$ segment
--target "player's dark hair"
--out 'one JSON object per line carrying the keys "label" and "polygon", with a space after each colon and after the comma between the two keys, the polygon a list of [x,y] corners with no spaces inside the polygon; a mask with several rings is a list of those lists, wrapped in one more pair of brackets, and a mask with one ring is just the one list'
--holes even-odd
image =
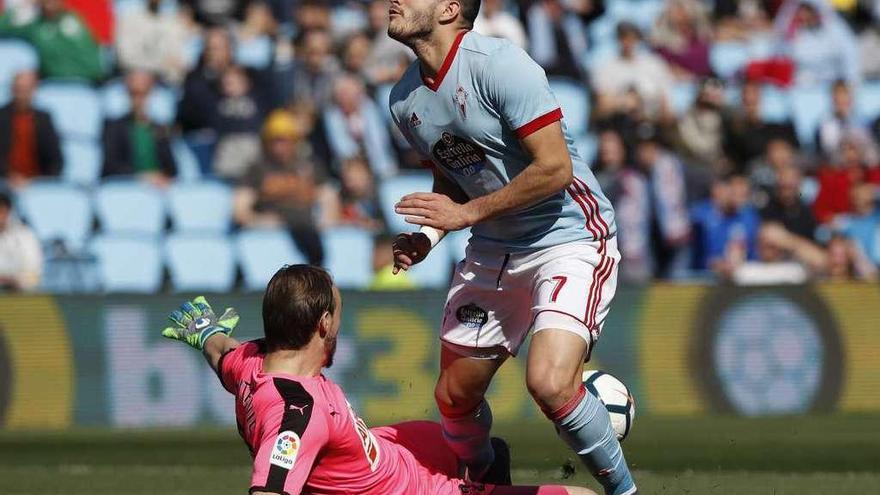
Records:
{"label": "player's dark hair", "polygon": [[459,0],[461,8],[461,14],[468,28],[472,28],[477,17],[481,6],[481,0]]}
{"label": "player's dark hair", "polygon": [[282,350],[295,350],[304,347],[311,339],[318,326],[320,319],[325,312],[334,313],[336,304],[333,293],[333,282],[329,273],[322,268],[302,264],[285,266],[276,272],[268,284],[263,300],[262,313],[266,345],[269,351]]}

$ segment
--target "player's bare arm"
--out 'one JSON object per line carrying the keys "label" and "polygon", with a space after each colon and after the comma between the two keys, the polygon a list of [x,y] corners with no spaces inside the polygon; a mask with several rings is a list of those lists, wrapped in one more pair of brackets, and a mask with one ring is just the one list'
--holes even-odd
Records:
{"label": "player's bare arm", "polygon": [[525,149],[533,158],[532,163],[508,184],[494,192],[461,204],[444,195],[436,193],[415,193],[404,196],[396,206],[396,212],[406,216],[405,220],[410,223],[448,231],[459,230],[472,226],[480,222],[522,209],[555,194],[569,186],[574,178],[572,164],[560,122],[555,122],[529,135],[521,141]]}
{"label": "player's bare arm", "polygon": [[222,356],[238,347],[241,344],[235,339],[223,334],[215,334],[208,339],[205,343],[203,354],[208,363],[215,372],[219,372],[219,366]]}
{"label": "player's bare arm", "polygon": [[[444,238],[448,230],[433,228],[435,238],[431,239],[428,233],[422,231],[407,233],[398,234],[393,246],[394,262],[393,274],[398,274],[401,270],[406,271],[410,267],[424,260],[434,245]],[[434,180],[432,190],[434,194],[446,197],[459,204],[468,203],[468,198],[462,189],[434,167],[433,172]]]}

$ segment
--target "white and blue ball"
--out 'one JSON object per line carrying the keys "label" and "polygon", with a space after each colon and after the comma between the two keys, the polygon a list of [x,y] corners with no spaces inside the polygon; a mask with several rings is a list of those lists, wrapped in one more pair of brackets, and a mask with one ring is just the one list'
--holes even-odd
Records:
{"label": "white and blue ball", "polygon": [[628,389],[619,379],[608,373],[597,370],[585,370],[583,374],[583,382],[588,392],[600,399],[609,413],[612,425],[617,434],[618,440],[622,442],[631,430],[634,421],[635,411],[634,398]]}

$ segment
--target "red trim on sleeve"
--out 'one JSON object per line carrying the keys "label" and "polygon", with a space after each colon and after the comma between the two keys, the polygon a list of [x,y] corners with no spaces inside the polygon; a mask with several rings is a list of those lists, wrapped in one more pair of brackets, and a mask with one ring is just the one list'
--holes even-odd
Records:
{"label": "red trim on sleeve", "polygon": [[536,118],[533,120],[516,129],[515,132],[518,138],[522,139],[539,130],[549,125],[562,119],[563,115],[561,109],[556,109]]}
{"label": "red trim on sleeve", "polygon": [[454,41],[441,66],[433,80],[429,80],[422,72],[421,74],[422,80],[426,87],[435,92],[438,90],[453,62],[463,38],[469,31],[467,30],[462,30],[457,36]]}

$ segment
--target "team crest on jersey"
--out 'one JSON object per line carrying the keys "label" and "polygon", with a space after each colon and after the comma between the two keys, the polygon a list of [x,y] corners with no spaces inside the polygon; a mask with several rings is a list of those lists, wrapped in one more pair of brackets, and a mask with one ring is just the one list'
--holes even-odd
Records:
{"label": "team crest on jersey", "polygon": [[412,127],[416,127],[421,126],[422,122],[417,115],[413,112],[409,120],[410,126]]}
{"label": "team crest on jersey", "polygon": [[292,468],[294,464],[301,445],[301,439],[294,431],[284,431],[278,435],[270,459],[270,464],[278,466],[288,470]]}
{"label": "team crest on jersey", "polygon": [[461,115],[462,119],[467,120],[467,109],[466,105],[467,99],[469,95],[467,91],[461,86],[459,86],[456,91],[453,98],[456,105]]}

